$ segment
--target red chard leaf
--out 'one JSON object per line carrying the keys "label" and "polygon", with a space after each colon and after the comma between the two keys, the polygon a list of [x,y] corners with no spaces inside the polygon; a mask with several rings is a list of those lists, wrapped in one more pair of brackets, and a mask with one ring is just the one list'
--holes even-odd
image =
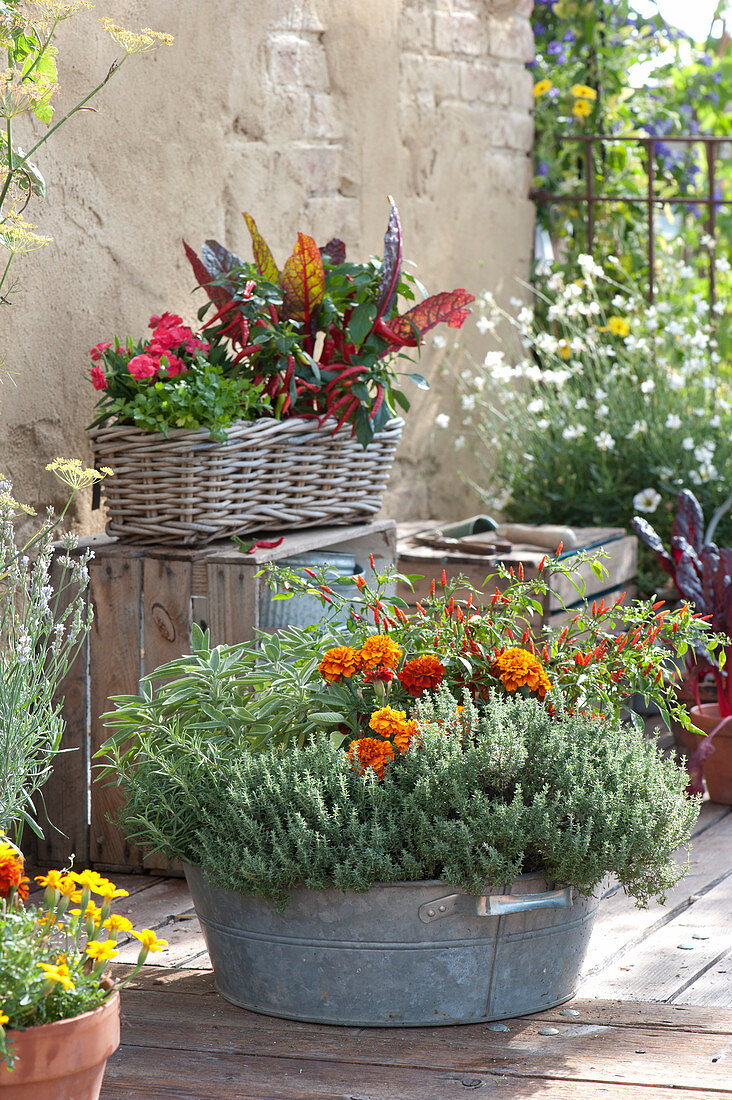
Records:
{"label": "red chard leaf", "polygon": [[255,221],[248,213],[244,212],[243,216],[247,225],[252,241],[255,262],[262,277],[271,283],[277,285],[279,281],[279,271],[269,247],[259,233]]}
{"label": "red chard leaf", "polygon": [[376,319],[390,314],[394,304],[401,275],[402,261],[402,238],[399,214],[393,199],[389,195],[388,200],[390,204],[390,215],[384,239],[384,251],[377,302]]}
{"label": "red chard leaf", "polygon": [[[243,266],[243,261],[235,254],[231,252],[218,242],[214,240],[206,240],[202,248],[201,257],[203,264],[211,276],[215,279],[220,279],[234,270],[239,269]],[[224,284],[227,290],[233,293],[234,285],[228,282]]]}
{"label": "red chard leaf", "polygon": [[678,493],[676,500],[676,512],[671,530],[671,536],[683,536],[698,555],[701,551],[703,543],[704,525],[704,518],[702,509],[697,499],[691,491],[685,489]]}
{"label": "red chard leaf", "polygon": [[308,322],[323,300],[325,287],[325,276],[320,252],[314,240],[305,234],[298,233],[298,239],[292,254],[286,262],[280,277],[280,284],[284,294],[284,308],[288,315],[298,320]]}
{"label": "red chard leaf", "polygon": [[656,554],[659,564],[665,572],[675,579],[675,563],[665,550],[662,540],[648,521],[641,517],[635,515],[630,523],[631,528],[640,539]]}
{"label": "red chard leaf", "polygon": [[346,259],[346,247],[344,242],[337,238],[333,238],[324,246],[319,249],[323,260],[332,265],[338,265],[344,263]]}
{"label": "red chard leaf", "polygon": [[469,314],[467,305],[474,301],[474,296],[463,289],[457,289],[451,292],[442,292],[430,297],[404,314],[390,320],[387,326],[397,341],[407,346],[417,346],[420,337],[441,322],[445,322],[451,327],[460,328]]}

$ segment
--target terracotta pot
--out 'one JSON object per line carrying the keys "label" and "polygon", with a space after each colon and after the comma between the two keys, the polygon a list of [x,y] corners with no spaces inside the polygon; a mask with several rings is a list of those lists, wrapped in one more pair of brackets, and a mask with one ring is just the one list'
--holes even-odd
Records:
{"label": "terracotta pot", "polygon": [[107,1060],[120,1044],[119,993],[115,992],[110,999],[97,1008],[75,1017],[22,1030],[9,1029],[7,1033],[14,1045],[17,1059],[11,1072],[4,1062],[0,1067],[0,1100],[98,1100]]}
{"label": "terracotta pot", "polygon": [[[726,805],[732,805],[732,717],[728,717],[716,731],[713,738],[713,750],[703,763],[703,778],[711,801]],[[690,707],[690,716],[693,723],[708,735],[714,731],[721,721],[719,705],[708,704],[701,707]],[[697,749],[704,739],[678,726],[675,733],[685,749],[692,753]]]}

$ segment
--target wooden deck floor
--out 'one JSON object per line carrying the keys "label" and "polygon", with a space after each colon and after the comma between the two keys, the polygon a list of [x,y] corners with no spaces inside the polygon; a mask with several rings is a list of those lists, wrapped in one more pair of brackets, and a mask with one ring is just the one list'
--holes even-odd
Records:
{"label": "wooden deck floor", "polygon": [[[321,1027],[276,1020],[234,1008],[215,994],[205,946],[184,881],[150,876],[114,876],[131,894],[118,908],[139,927],[152,927],[171,944],[167,951],[155,956],[124,994],[122,1046],[109,1063],[101,1100],[147,1100],[156,1097],[196,1100],[449,1100],[472,1088],[476,1094],[556,1100],[659,1100],[680,1088],[687,1100],[732,1096],[732,811],[706,802],[695,829],[688,873],[670,894],[666,904],[639,911],[618,888],[610,888],[601,906],[577,999],[562,1008],[507,1023],[505,1032],[488,1025],[402,1030]],[[129,965],[137,955],[137,942],[123,944],[118,963]]]}

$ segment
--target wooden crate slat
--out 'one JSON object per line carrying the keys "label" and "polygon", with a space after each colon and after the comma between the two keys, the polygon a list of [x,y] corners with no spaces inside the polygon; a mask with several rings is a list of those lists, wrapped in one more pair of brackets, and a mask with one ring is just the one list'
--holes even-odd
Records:
{"label": "wooden crate slat", "polygon": [[[90,752],[93,761],[94,754],[110,734],[99,717],[110,708],[109,699],[113,695],[137,693],[141,674],[141,598],[142,564],[140,558],[124,555],[97,556],[90,574],[90,594],[95,608],[95,619],[90,638],[90,658],[89,663],[91,719]],[[119,829],[107,818],[118,810],[124,800],[118,787],[92,783],[90,857],[93,862],[111,868],[136,867],[141,857],[122,836]]]}

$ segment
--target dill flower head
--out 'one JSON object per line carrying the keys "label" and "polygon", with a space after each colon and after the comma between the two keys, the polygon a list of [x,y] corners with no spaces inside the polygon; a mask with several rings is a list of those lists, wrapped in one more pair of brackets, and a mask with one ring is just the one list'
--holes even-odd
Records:
{"label": "dill flower head", "polygon": [[530,691],[536,693],[539,698],[543,698],[552,687],[543,667],[534,655],[527,651],[517,647],[513,647],[506,650],[495,658],[491,665],[491,671],[501,683],[507,692],[514,692],[523,687],[528,687]]}
{"label": "dill flower head", "polygon": [[388,668],[395,669],[398,665],[402,652],[389,635],[371,635],[364,643],[360,651],[361,667],[366,670],[371,670],[381,666]]}
{"label": "dill flower head", "polygon": [[410,695],[417,696],[428,690],[434,690],[442,681],[445,671],[445,667],[435,655],[426,655],[406,662],[400,671],[398,677],[400,682]]}
{"label": "dill flower head", "polygon": [[73,16],[81,10],[93,10],[93,4],[88,0],[25,0],[31,5],[46,19],[53,22],[60,22]]}
{"label": "dill flower head", "polygon": [[108,467],[101,467],[99,471],[82,467],[81,461],[77,459],[69,459],[57,458],[52,462],[46,465],[46,470],[53,472],[60,480],[75,490],[83,489],[101,480],[106,476],[113,476],[113,470]]}
{"label": "dill flower head", "polygon": [[352,766],[364,774],[369,767],[373,769],[379,779],[383,779],[384,768],[386,761],[394,759],[394,750],[390,742],[376,738],[366,737],[351,742],[348,753]]}
{"label": "dill flower head", "polygon": [[319,671],[325,680],[329,682],[336,682],[342,679],[350,679],[360,668],[360,656],[358,651],[349,646],[338,646],[327,651],[318,666]]}
{"label": "dill flower head", "polygon": [[0,223],[0,246],[13,254],[28,253],[51,243],[53,238],[32,232],[37,227],[25,221],[21,215],[11,215],[6,221]]}
{"label": "dill flower head", "polygon": [[15,69],[9,68],[0,75],[0,118],[12,119],[23,113],[41,100],[48,99],[56,92],[58,86],[52,79],[40,72],[35,72],[29,77],[23,78],[22,73]]}
{"label": "dill flower head", "polygon": [[137,54],[154,50],[164,45],[172,45],[173,37],[166,33],[155,31],[149,28],[143,28],[139,34],[128,30],[121,26],[116,24],[109,17],[99,19],[106,31],[117,45],[128,55]]}

